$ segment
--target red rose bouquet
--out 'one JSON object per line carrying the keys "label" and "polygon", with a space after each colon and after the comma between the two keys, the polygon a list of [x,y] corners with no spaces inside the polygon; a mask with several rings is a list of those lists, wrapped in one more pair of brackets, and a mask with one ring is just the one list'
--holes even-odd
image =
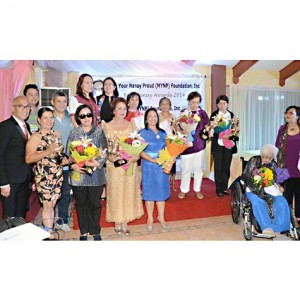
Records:
{"label": "red rose bouquet", "polygon": [[[125,159],[131,156],[139,156],[142,151],[146,148],[148,144],[137,132],[133,132],[128,134],[127,137],[123,137],[119,140],[118,145],[119,143],[119,151],[121,158]],[[129,166],[127,165],[122,166],[122,168],[126,169],[126,175],[130,177],[133,173],[133,166],[132,162]],[[122,151],[124,151],[123,153],[122,155]],[[128,155],[126,158],[126,154]]]}
{"label": "red rose bouquet", "polygon": [[85,165],[85,161],[90,161],[94,158],[100,156],[101,158],[105,156],[105,151],[107,150],[101,151],[103,150],[99,151],[99,149],[92,143],[92,139],[88,139],[87,137],[81,137],[79,140],[73,141],[69,143],[69,148],[71,152],[71,154],[72,160],[82,168],[85,168],[85,170],[87,174],[92,175],[94,171],[94,168],[86,166]]}

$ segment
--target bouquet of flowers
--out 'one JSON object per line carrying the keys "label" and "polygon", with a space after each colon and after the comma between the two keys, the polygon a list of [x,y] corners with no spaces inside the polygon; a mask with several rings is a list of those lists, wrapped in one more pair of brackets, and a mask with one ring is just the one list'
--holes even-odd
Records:
{"label": "bouquet of flowers", "polygon": [[166,148],[162,150],[160,150],[159,155],[159,156],[156,160],[160,166],[161,164],[165,173],[170,174],[171,169],[176,160],[176,157],[193,145],[191,141],[190,140],[186,138],[186,136],[178,132],[176,133],[178,134],[168,134],[166,137]]}
{"label": "bouquet of flowers", "polygon": [[92,139],[88,139],[85,135],[85,137],[82,137],[78,140],[70,142],[68,146],[71,152],[71,154],[72,160],[82,168],[85,168],[85,172],[90,175],[92,175],[95,170],[95,168],[85,166],[85,162],[87,161],[91,161],[94,157],[99,157],[103,158],[105,155],[106,149],[104,150],[100,150],[92,143]]}
{"label": "bouquet of flowers", "polygon": [[[137,132],[133,132],[128,134],[127,137],[123,137],[118,141],[119,147],[119,155],[121,159],[126,159],[130,157],[131,155],[135,156],[139,156],[142,151],[146,148],[148,144]],[[132,162],[129,166],[125,165],[121,166],[122,168],[126,170],[126,175],[130,177],[133,173],[133,166]]]}
{"label": "bouquet of flowers", "polygon": [[193,113],[190,111],[186,109],[180,113],[176,120],[179,125],[184,132],[188,135],[191,142],[193,142],[193,137],[196,128],[201,119],[198,115]]}
{"label": "bouquet of flowers", "polygon": [[[231,140],[226,138],[222,138],[226,135],[230,135],[237,134],[237,124],[235,123],[227,117],[228,116],[220,111],[219,112],[217,116],[215,116],[214,121],[216,125],[214,129],[214,132],[219,134],[219,137],[218,144],[228,149],[232,148],[236,144]],[[234,124],[235,128],[231,128]]]}
{"label": "bouquet of flowers", "polygon": [[260,189],[271,186],[273,185],[275,181],[275,177],[273,172],[270,168],[264,167],[258,168],[260,169],[255,168],[252,173],[253,177],[253,182],[255,186],[259,189]]}

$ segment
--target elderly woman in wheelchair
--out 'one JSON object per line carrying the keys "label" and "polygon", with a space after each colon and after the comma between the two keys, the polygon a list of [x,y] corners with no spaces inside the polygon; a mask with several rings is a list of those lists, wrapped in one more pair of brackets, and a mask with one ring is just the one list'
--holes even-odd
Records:
{"label": "elderly woman in wheelchair", "polygon": [[276,181],[277,177],[276,172],[277,165],[274,159],[276,157],[278,150],[275,146],[268,144],[261,147],[261,155],[253,156],[245,166],[243,158],[243,172],[241,177],[237,178],[231,187],[232,191],[231,196],[231,209],[233,222],[239,225],[242,215],[244,219],[244,236],[246,240],[251,240],[253,236],[267,238],[274,238],[276,233],[286,233],[293,239],[298,240],[299,236],[292,216],[291,209],[282,193],[283,189]]}

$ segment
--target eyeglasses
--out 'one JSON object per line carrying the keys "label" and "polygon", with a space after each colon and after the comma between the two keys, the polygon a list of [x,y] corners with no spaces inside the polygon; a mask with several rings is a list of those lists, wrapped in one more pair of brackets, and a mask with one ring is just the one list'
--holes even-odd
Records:
{"label": "eyeglasses", "polygon": [[92,113],[87,113],[89,114],[82,114],[78,116],[80,119],[85,119],[87,117],[88,118],[92,118],[93,114],[92,116]]}
{"label": "eyeglasses", "polygon": [[25,105],[27,106],[21,105],[13,105],[14,107],[18,107],[19,109],[23,111],[25,109],[29,109],[32,107],[29,105]]}
{"label": "eyeglasses", "polygon": [[286,111],[288,112],[284,112],[284,115],[294,115],[297,113],[290,111]]}

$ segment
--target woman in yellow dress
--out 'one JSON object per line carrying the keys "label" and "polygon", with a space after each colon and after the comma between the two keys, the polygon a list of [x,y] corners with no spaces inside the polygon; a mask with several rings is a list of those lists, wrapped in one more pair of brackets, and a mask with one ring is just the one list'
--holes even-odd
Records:
{"label": "woman in yellow dress", "polygon": [[[137,170],[137,162],[140,157],[132,156],[127,159],[127,164],[134,163],[133,175],[127,176],[124,169],[120,167],[115,167],[114,162],[118,159],[117,155],[110,154],[107,161],[107,195],[106,218],[106,222],[115,222],[115,231],[119,234],[123,233],[127,235],[131,232],[130,231],[127,224],[130,222],[143,216],[144,212],[141,196],[141,190]],[[102,126],[108,141],[119,139],[136,130],[132,122],[125,121],[125,118],[127,114],[127,101],[123,98],[116,98],[112,103],[112,111],[113,119],[108,123],[102,120]]]}

